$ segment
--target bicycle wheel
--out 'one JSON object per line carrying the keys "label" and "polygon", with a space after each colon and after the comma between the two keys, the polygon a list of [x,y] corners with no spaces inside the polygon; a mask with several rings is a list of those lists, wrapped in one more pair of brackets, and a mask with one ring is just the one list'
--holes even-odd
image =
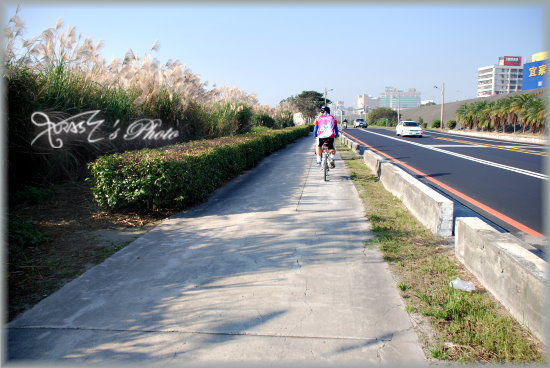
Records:
{"label": "bicycle wheel", "polygon": [[324,179],[325,183],[327,180],[328,164],[328,160],[326,155],[325,153],[323,163]]}

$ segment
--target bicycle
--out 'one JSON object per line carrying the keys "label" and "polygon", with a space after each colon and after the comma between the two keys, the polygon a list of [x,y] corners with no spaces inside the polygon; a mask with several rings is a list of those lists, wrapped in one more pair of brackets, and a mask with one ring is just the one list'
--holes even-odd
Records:
{"label": "bicycle", "polygon": [[328,145],[325,141],[322,146],[322,157],[321,166],[323,170],[324,174],[324,181],[327,181],[327,174],[330,169],[329,168],[328,159],[329,161],[329,154]]}

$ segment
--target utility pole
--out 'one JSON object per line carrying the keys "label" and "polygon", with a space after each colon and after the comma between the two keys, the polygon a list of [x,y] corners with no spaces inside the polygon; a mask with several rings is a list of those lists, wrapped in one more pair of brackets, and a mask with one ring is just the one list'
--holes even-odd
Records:
{"label": "utility pole", "polygon": [[441,124],[442,128],[446,128],[443,118],[444,114],[444,91],[445,87],[444,82],[442,82],[441,97],[442,95],[441,114]]}
{"label": "utility pole", "polygon": [[434,88],[442,90],[441,91],[441,108],[440,115],[441,127],[442,129],[445,128],[445,124],[443,120],[444,110],[444,91],[445,87],[444,82],[442,82],[442,86],[440,89],[438,86],[434,86]]}
{"label": "utility pole", "polygon": [[398,100],[397,109],[397,113],[398,111],[397,118],[397,124],[399,124],[400,120],[400,94],[398,89],[397,91],[397,102]]}
{"label": "utility pole", "polygon": [[333,89],[326,90],[328,89],[326,87],[324,90],[324,96],[325,106],[327,106],[327,92],[329,91],[333,91]]}

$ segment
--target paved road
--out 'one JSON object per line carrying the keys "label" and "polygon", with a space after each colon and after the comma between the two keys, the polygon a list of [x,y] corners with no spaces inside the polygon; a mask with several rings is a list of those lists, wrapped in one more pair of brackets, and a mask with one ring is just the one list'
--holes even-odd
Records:
{"label": "paved road", "polygon": [[270,362],[315,362],[316,366],[326,363],[405,363],[409,365],[426,361],[391,274],[378,251],[364,248],[364,242],[372,237],[357,194],[341,161],[325,183],[314,162],[313,140],[310,136],[265,159],[258,167],[233,181],[216,193],[209,202],[169,219],[116,254],[41,302],[8,326],[8,354],[11,359],[49,360],[95,363],[131,362],[168,364],[257,361]]}
{"label": "paved road", "polygon": [[[345,132],[374,148],[387,154],[403,163],[426,174],[419,178],[429,185],[434,186],[469,208],[480,214],[499,226],[530,242],[544,232],[543,209],[543,188],[547,185],[548,177],[544,172],[545,146],[506,142],[488,139],[474,138],[427,130],[423,138],[405,137],[396,137],[393,130],[370,128],[367,129],[350,129]],[[453,193],[428,179],[429,176],[459,192]],[[464,199],[466,195],[471,201]]]}

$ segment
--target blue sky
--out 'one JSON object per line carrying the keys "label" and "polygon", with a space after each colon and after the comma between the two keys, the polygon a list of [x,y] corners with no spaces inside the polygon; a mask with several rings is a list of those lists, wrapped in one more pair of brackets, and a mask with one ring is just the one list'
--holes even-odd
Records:
{"label": "blue sky", "polygon": [[[534,53],[548,49],[546,21],[547,9],[543,2],[508,3],[440,3],[358,3],[248,3],[205,3],[166,3],[142,2],[135,5],[128,3],[63,3],[46,2],[21,2],[20,16],[26,27],[25,36],[30,38],[55,25],[57,18],[63,19],[65,26],[75,26],[78,32],[96,41],[104,40],[103,54],[107,59],[122,58],[129,48],[142,57],[157,39],[160,43],[160,50],[151,54],[162,63],[170,59],[178,59],[210,84],[225,85],[256,93],[260,103],[275,106],[280,100],[305,90],[323,91],[325,87],[331,89],[328,98],[345,101],[346,106],[355,106],[357,95],[365,93],[377,96],[389,85],[401,89],[415,88],[422,93],[422,99],[440,100],[440,92],[432,87],[445,81],[445,101],[452,101],[475,97],[477,68],[497,63],[499,56],[520,56],[527,60]],[[4,7],[3,25],[15,11],[17,2],[8,2]]]}

